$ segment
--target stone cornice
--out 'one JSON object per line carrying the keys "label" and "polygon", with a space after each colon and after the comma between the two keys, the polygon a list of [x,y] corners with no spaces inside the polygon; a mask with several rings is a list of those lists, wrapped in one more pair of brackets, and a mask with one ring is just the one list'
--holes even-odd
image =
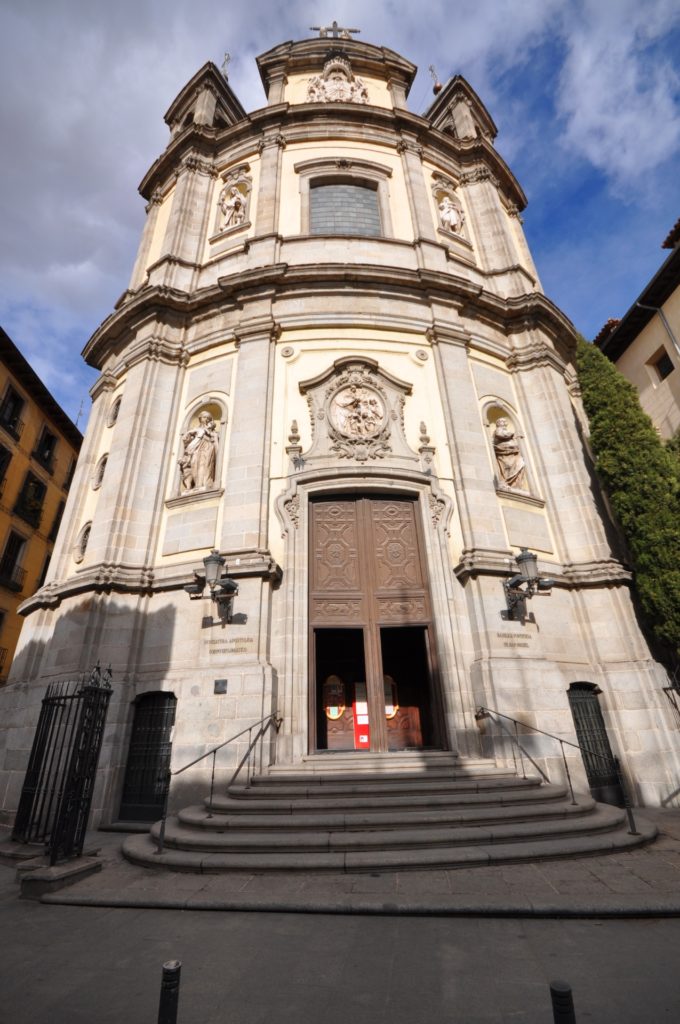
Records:
{"label": "stone cornice", "polygon": [[[553,578],[555,587],[566,589],[578,589],[611,585],[629,585],[633,576],[621,563],[614,559],[610,559],[577,563],[556,564],[539,559],[539,571],[542,576]],[[462,552],[459,562],[452,570],[461,583],[465,584],[469,579],[484,575],[505,578],[514,574],[517,570],[515,559],[511,551],[488,549],[467,549]]]}
{"label": "stone cornice", "polygon": [[461,140],[434,128],[428,120],[402,108],[393,109],[369,105],[282,104],[254,111],[238,123],[220,131],[201,125],[191,125],[172,140],[163,154],[159,156],[141,182],[138,190],[148,202],[155,189],[167,187],[168,180],[178,171],[183,159],[192,156],[221,166],[226,159],[241,159],[248,150],[257,149],[260,144],[304,142],[327,139],[329,122],[341,136],[354,139],[369,126],[383,144],[397,146],[403,133],[414,137],[414,145],[423,147],[423,158],[440,163],[453,174],[487,175],[502,191],[506,202],[522,210],[526,205],[526,196],[508,166],[489,141],[483,137]]}
{"label": "stone cornice", "polygon": [[[86,592],[103,593],[131,593],[148,595],[181,589],[193,579],[193,570],[200,568],[202,558],[196,557],[179,564],[158,567],[128,566],[116,563],[103,563],[83,569],[66,580],[50,582],[21,604],[18,610],[25,617],[42,608],[56,608],[64,600]],[[259,577],[270,582],[276,587],[282,578],[282,570],[267,551],[246,550],[223,552],[226,559],[226,570],[229,576],[236,579]]]}
{"label": "stone cornice", "polygon": [[[362,264],[335,263],[290,265],[282,263],[220,278],[217,284],[193,293],[157,286],[143,288],[104,322],[86,345],[83,354],[89,364],[99,368],[103,365],[110,344],[119,347],[125,335],[153,318],[185,326],[196,316],[208,316],[220,306],[223,313],[225,294],[237,305],[246,303],[249,297],[266,298],[273,302],[280,296],[317,294],[321,291],[345,290],[347,285],[368,293],[388,289],[392,295],[398,288],[418,301],[434,299],[440,304],[457,310],[461,316],[480,320],[509,335],[531,328],[545,330],[559,348],[559,357],[551,356],[547,348],[537,342],[533,350],[519,350],[511,355],[511,368],[522,369],[533,360],[552,362],[558,368],[564,369],[562,361],[569,361],[575,344],[575,331],[569,320],[542,293],[534,292],[522,296],[505,299],[466,278],[445,272]],[[176,358],[168,348],[167,359]],[[154,355],[162,359],[164,354],[161,350]]]}

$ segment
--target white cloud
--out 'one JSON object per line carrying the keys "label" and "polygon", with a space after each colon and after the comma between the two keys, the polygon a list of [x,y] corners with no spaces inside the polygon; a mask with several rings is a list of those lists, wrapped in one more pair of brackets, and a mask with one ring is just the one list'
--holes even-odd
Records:
{"label": "white cloud", "polygon": [[[181,0],[120,0],[114,5],[81,0],[2,0],[0,7],[0,88],[3,98],[0,115],[4,152],[0,198],[3,245],[0,249],[0,312],[16,343],[44,356],[47,386],[65,387],[57,368],[72,359],[127,285],[144,218],[144,203],[136,193],[138,182],[169,140],[162,116],[183,85],[208,58],[220,65],[225,49],[231,53],[230,82],[247,110],[265,103],[254,56],[281,42],[310,36],[309,26],[337,21],[361,29],[360,40],[396,49],[421,67],[411,95],[411,108],[420,113],[432,99],[428,65],[434,62],[443,78],[458,72],[466,75],[499,125],[501,152],[526,164],[525,152],[531,147],[535,187],[558,190],[568,169],[596,167],[623,192],[668,159],[680,142],[680,116],[674,102],[677,84],[663,34],[680,21],[676,0],[458,0],[434,0],[425,8],[399,0],[380,0],[368,7],[358,0],[293,0],[277,9],[267,0],[245,0],[225,6],[220,0],[204,0],[190,7]],[[539,66],[542,70],[543,108],[537,113],[522,85]],[[553,142],[559,117],[563,151]]]}
{"label": "white cloud", "polygon": [[652,49],[673,26],[680,24],[680,7],[672,0],[619,0],[615,3],[586,0],[565,14],[563,30],[567,53],[560,75],[557,108],[565,123],[563,146],[587,160],[611,179],[619,191],[635,185],[642,176],[672,156],[680,143],[680,109],[677,102],[679,79],[668,57]]}

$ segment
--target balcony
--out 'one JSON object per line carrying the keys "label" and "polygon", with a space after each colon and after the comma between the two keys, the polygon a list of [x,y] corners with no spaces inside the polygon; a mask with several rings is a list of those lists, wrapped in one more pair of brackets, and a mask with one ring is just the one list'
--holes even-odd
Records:
{"label": "balcony", "polygon": [[26,576],[26,570],[4,559],[0,559],[0,586],[17,593],[22,591]]}

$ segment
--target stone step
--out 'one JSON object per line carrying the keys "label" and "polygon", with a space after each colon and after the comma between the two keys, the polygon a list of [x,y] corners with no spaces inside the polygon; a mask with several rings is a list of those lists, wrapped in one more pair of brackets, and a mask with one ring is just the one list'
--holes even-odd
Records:
{"label": "stone step", "polygon": [[221,800],[241,800],[248,801],[298,799],[380,798],[385,799],[423,795],[430,797],[471,793],[496,792],[500,793],[541,787],[542,781],[538,776],[524,778],[512,775],[490,779],[473,777],[462,779],[406,775],[402,777],[389,776],[379,779],[369,776],[349,776],[340,778],[312,779],[296,777],[273,781],[268,777],[255,777],[250,784],[232,785],[225,796],[213,796],[213,807],[218,807]]}
{"label": "stone step", "polygon": [[554,799],[544,798],[540,801],[503,803],[489,801],[480,807],[479,800],[466,806],[453,806],[447,804],[434,808],[429,802],[417,807],[405,807],[401,804],[394,808],[365,811],[338,812],[335,808],[325,808],[314,811],[305,806],[291,805],[290,813],[284,814],[277,810],[269,812],[259,807],[253,810],[239,809],[240,813],[209,813],[205,806],[200,805],[184,808],[176,815],[180,824],[187,827],[209,831],[235,830],[240,832],[299,831],[350,829],[398,829],[406,827],[426,827],[467,823],[489,825],[510,820],[521,821],[568,817],[590,813],[596,804],[591,797],[579,795],[577,804],[564,800],[564,789],[555,786]]}
{"label": "stone step", "polygon": [[[565,835],[565,822],[562,818],[530,821],[509,821],[480,825],[434,825],[418,828],[404,826],[387,831],[379,828],[355,830],[351,826],[327,830],[302,831],[279,828],[262,833],[237,830],[211,831],[184,826],[174,816],[166,822],[165,846],[195,852],[232,852],[265,853],[276,857],[279,853],[334,851],[429,849],[438,846],[468,846],[500,842],[518,842]],[[584,832],[591,835],[600,831],[608,831],[623,824],[624,813],[616,808],[600,804],[596,809],[569,822],[570,835]],[[160,823],[156,823],[151,830],[152,838],[159,840]]]}
{"label": "stone step", "polygon": [[471,845],[442,845],[404,849],[365,849],[354,851],[329,850],[324,851],[284,853],[206,852],[166,847],[162,854],[158,853],[156,842],[149,836],[132,835],[125,840],[123,852],[130,861],[149,867],[202,873],[239,872],[255,873],[264,872],[327,872],[358,873],[374,871],[434,870],[592,855],[622,851],[653,840],[657,829],[643,822],[638,836],[630,836],[621,825],[610,830],[557,835],[539,838],[532,836],[509,842],[497,837],[497,841]]}
{"label": "stone step", "polygon": [[460,772],[464,774],[498,773],[507,774],[507,770],[498,767],[493,759],[464,757],[445,751],[424,751],[420,750],[373,754],[358,751],[328,752],[306,755],[296,765],[274,764],[265,769],[264,774],[273,778],[294,775],[337,775],[345,773],[365,773],[375,775],[407,772],[431,773],[437,769],[447,774]]}
{"label": "stone step", "polygon": [[347,813],[370,813],[378,816],[391,811],[406,813],[409,809],[440,809],[471,806],[507,806],[563,799],[566,791],[564,787],[533,784],[502,788],[431,791],[401,791],[386,793],[378,790],[367,793],[315,793],[272,794],[267,798],[258,795],[250,799],[243,795],[215,795],[205,801],[206,809],[218,814],[252,814],[267,813],[285,816],[295,813],[301,814],[328,811]]}

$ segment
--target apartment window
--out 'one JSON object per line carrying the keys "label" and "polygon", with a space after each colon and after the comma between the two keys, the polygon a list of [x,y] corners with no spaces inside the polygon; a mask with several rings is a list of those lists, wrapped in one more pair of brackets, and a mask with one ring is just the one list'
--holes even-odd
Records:
{"label": "apartment window", "polygon": [[309,225],[310,234],[341,235],[382,236],[382,230],[377,190],[376,186],[346,182],[331,183],[311,181],[310,186]]}
{"label": "apartment window", "polygon": [[31,526],[39,528],[47,486],[38,478],[29,472],[26,476],[23,486],[13,509],[14,513]]}
{"label": "apartment window", "polygon": [[3,553],[0,559],[0,585],[16,592],[21,591],[27,572],[19,565],[26,543],[25,538],[14,531],[10,531]]}
{"label": "apartment window", "polygon": [[20,418],[24,405],[24,400],[12,386],[8,385],[6,392],[0,405],[0,425],[11,435],[17,440],[20,436],[24,425]]}
{"label": "apartment window", "polygon": [[0,494],[2,492],[7,472],[12,456],[12,451],[0,444]]}
{"label": "apartment window", "polygon": [[665,349],[662,348],[652,359],[651,364],[660,382],[666,379],[675,368],[674,364]]}
{"label": "apartment window", "polygon": [[43,427],[35,449],[32,456],[46,469],[51,473],[53,469],[53,465],[54,455],[57,443],[57,437],[49,430],[45,427]]}

